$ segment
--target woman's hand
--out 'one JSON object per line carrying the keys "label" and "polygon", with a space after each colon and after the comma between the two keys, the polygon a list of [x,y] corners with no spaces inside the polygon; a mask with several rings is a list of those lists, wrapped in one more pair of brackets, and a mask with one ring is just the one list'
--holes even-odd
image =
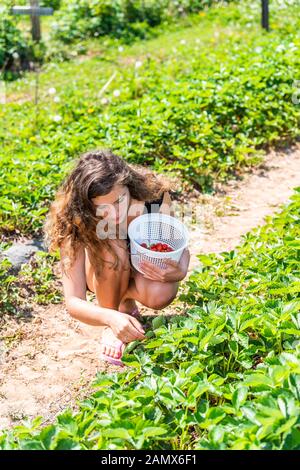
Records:
{"label": "woman's hand", "polygon": [[109,324],[114,334],[117,338],[125,343],[128,343],[132,341],[139,340],[143,340],[145,337],[144,330],[142,326],[137,319],[127,314],[118,311],[114,311],[111,316],[109,320]]}
{"label": "woman's hand", "polygon": [[173,260],[168,258],[163,261],[167,264],[167,268],[161,268],[148,261],[142,261],[139,266],[143,272],[145,278],[152,280],[163,282],[174,282],[183,280],[187,273],[188,266],[190,258],[190,251],[186,248],[183,252],[179,262]]}

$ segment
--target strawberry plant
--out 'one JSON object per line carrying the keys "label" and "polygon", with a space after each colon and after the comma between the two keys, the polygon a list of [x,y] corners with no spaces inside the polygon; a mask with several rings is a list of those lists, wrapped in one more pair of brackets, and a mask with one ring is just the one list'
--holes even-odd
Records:
{"label": "strawberry plant", "polygon": [[123,359],[129,368],[122,373],[98,374],[94,383],[95,392],[80,403],[77,413],[68,409],[61,413],[52,424],[45,426],[41,417],[0,434],[0,449],[135,449],[300,450],[300,346],[299,341],[300,327],[299,244],[300,188],[297,188],[290,204],[283,207],[281,213],[267,219],[267,223],[244,236],[243,242],[236,250],[215,255],[199,255],[199,265],[186,283],[182,296],[188,305],[186,314],[167,318],[160,316],[153,320],[152,330],[146,333],[146,341],[128,344]]}
{"label": "strawberry plant", "polygon": [[147,0],[147,2],[139,0],[69,0],[67,3],[63,4],[61,10],[57,13],[53,31],[54,38],[69,43],[87,36],[101,36],[108,35],[123,39],[128,43],[137,37],[144,38],[154,33],[154,31],[150,29],[165,22],[174,20],[184,14],[192,13],[196,13],[213,4],[218,2],[218,0],[187,0],[174,2],[169,0]]}
{"label": "strawberry plant", "polygon": [[[212,189],[216,180],[224,180],[234,173],[240,173],[244,167],[256,164],[260,160],[267,145],[277,145],[296,139],[299,135],[299,109],[293,97],[297,98],[297,88],[294,84],[299,78],[299,18],[297,6],[274,11],[272,31],[268,35],[254,28],[259,16],[259,10],[244,2],[228,6],[209,9],[189,26],[162,35],[159,39],[128,47],[122,52],[110,43],[105,50],[106,61],[96,57],[82,61],[48,66],[40,76],[40,98],[37,120],[33,99],[32,76],[7,86],[7,96],[13,99],[1,108],[0,114],[2,125],[0,131],[1,152],[0,169],[0,230],[8,235],[17,229],[25,234],[38,235],[56,190],[76,155],[83,151],[100,146],[111,147],[130,162],[149,165],[158,172],[173,174],[181,178],[186,188],[193,186],[202,190]],[[102,97],[97,95],[116,70],[118,75]]]}

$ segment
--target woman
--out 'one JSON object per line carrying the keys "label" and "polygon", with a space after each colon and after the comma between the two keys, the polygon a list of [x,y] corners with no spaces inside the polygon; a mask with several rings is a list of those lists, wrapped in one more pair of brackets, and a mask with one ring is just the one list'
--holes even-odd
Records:
{"label": "woman", "polygon": [[[66,308],[71,316],[87,324],[106,327],[103,332],[101,344],[102,358],[115,364],[122,365],[121,358],[126,343],[144,339],[144,330],[138,318],[139,313],[135,301],[154,309],[161,309],[170,304],[176,296],[180,280],[186,276],[190,257],[189,251],[185,250],[179,262],[168,260],[168,269],[161,269],[149,263],[142,263],[143,274],[134,269],[130,261],[127,227],[134,218],[144,213],[146,207],[153,202],[162,202],[159,211],[172,215],[170,193],[172,185],[164,176],[159,176],[139,165],[129,164],[110,150],[102,149],[81,154],[74,167],[59,189],[51,206],[44,226],[45,240],[50,252],[60,248],[62,279]],[[96,294],[97,305],[86,300],[86,289]]]}

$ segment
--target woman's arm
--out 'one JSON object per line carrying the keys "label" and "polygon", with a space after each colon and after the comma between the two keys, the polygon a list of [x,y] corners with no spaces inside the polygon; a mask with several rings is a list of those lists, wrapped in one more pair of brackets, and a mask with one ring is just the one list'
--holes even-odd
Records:
{"label": "woman's arm", "polygon": [[[179,265],[181,269],[182,275],[179,280],[183,280],[186,276],[187,274],[190,261],[190,252],[188,248],[185,248],[185,249],[183,252],[179,262]],[[176,265],[176,262],[175,263]]]}
{"label": "woman's arm", "polygon": [[86,300],[86,286],[85,263],[85,253],[82,246],[77,252],[75,262],[68,272],[68,276],[62,271],[62,260],[65,255],[63,246],[60,250],[61,260],[61,267],[63,288],[66,308],[69,314],[74,318],[90,325],[97,326],[109,325],[109,319],[113,313],[111,309],[101,307],[97,306]]}
{"label": "woman's arm", "polygon": [[[72,266],[69,270],[67,276],[62,269],[62,261],[61,261],[62,281],[66,307],[69,314],[74,318],[87,324],[95,326],[102,326],[107,325],[111,327],[116,337],[122,341],[128,342],[144,338],[144,331],[137,319],[126,314],[113,309],[97,306],[86,300],[86,286],[85,263],[85,253],[83,247],[76,251],[76,258]],[[63,246],[60,250],[61,260],[66,255]]]}

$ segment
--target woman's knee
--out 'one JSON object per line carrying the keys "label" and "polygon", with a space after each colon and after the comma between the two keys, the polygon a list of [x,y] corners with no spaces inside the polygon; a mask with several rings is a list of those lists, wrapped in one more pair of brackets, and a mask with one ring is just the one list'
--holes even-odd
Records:
{"label": "woman's knee", "polygon": [[152,282],[147,285],[144,292],[144,297],[145,303],[144,304],[150,308],[157,310],[164,308],[170,304],[176,297],[179,283],[174,283]]}

